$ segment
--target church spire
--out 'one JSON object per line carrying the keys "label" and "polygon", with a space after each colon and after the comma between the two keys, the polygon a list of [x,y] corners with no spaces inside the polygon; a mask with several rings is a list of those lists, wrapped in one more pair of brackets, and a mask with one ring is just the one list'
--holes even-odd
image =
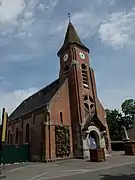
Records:
{"label": "church spire", "polygon": [[66,49],[68,45],[73,44],[75,44],[85,49],[89,52],[89,50],[81,41],[72,23],[71,22],[71,18],[70,13],[68,13],[69,21],[68,27],[67,30],[65,37],[64,42],[61,48],[58,52],[57,54],[58,56]]}

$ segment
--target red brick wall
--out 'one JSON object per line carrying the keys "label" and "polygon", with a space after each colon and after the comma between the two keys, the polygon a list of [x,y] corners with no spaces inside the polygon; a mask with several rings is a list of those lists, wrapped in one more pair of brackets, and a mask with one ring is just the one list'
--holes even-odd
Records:
{"label": "red brick wall", "polygon": [[[67,79],[58,91],[54,96],[51,101],[49,105],[50,119],[50,139],[51,145],[50,149],[51,157],[50,157],[51,159],[55,159],[56,158],[55,147],[55,133],[54,128],[55,130],[55,125],[60,125],[60,112],[62,112],[63,120],[63,124],[65,125],[69,125],[70,127],[71,128],[70,110],[69,99],[68,84]],[[49,159],[49,140],[48,137],[49,137],[49,133],[48,126],[45,126],[45,132],[46,146],[45,144],[46,152],[46,159]],[[72,134],[70,134],[70,138],[71,154],[72,152]],[[70,130],[71,133],[71,129]]]}
{"label": "red brick wall", "polygon": [[42,148],[42,143],[44,142],[43,131],[43,124],[45,120],[45,111],[44,113],[43,109],[39,109],[39,111],[35,112],[33,115],[33,119],[31,129],[31,149],[32,159],[38,161],[42,160],[41,159],[42,151],[43,146]]}
{"label": "red brick wall", "polygon": [[[41,109],[39,109],[32,113],[30,113],[26,115],[25,116],[13,121],[9,122],[8,121],[7,132],[7,136],[8,134],[9,129],[12,134],[12,138],[13,138],[12,144],[15,144],[16,130],[17,126],[18,127],[20,132],[19,131],[19,136],[22,136],[20,137],[19,138],[19,144],[25,144],[26,136],[26,125],[28,122],[29,126],[29,136],[30,142],[29,140],[31,154],[31,158],[34,160],[40,160],[41,158],[41,143],[43,140],[42,132],[43,122],[45,121],[43,108]],[[9,140],[7,139],[6,139],[7,141]]]}

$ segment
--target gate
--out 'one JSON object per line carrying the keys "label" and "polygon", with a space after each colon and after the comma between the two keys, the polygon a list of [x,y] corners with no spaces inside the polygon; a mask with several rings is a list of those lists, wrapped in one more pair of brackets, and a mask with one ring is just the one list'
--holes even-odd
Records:
{"label": "gate", "polygon": [[25,162],[29,160],[29,145],[27,144],[26,144],[19,146],[11,145],[7,145],[2,148],[1,157],[1,163],[5,164],[9,164],[17,162]]}

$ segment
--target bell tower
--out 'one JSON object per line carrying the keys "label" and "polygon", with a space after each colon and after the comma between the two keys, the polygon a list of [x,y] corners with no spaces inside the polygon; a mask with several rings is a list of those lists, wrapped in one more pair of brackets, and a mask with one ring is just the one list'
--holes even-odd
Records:
{"label": "bell tower", "polygon": [[82,122],[83,124],[83,119],[87,116],[89,112],[94,105],[94,94],[92,89],[90,72],[89,65],[89,50],[81,41],[71,21],[69,21],[69,22],[64,42],[61,48],[58,52],[57,55],[59,56],[60,60],[60,71],[59,73],[60,79],[68,78],[69,90],[70,107],[71,111],[71,119],[73,135],[74,152],[74,156],[83,156],[82,147],[81,126]]}
{"label": "bell tower", "polygon": [[62,79],[68,78],[69,94],[70,103],[71,119],[72,128],[73,146],[73,153],[75,157],[79,157],[83,156],[83,146],[82,133],[81,129],[84,122],[84,120],[91,112],[96,111],[95,110],[97,99],[95,81],[94,82],[93,72],[90,67],[89,60],[89,48],[88,48],[83,44],[78,35],[73,25],[69,18],[69,22],[68,26],[63,45],[60,49],[57,54],[60,59],[60,67],[59,78]]}

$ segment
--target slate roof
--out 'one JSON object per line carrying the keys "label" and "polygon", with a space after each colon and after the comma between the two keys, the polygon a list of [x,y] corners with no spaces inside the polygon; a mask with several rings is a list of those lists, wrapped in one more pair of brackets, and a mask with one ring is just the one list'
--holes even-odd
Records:
{"label": "slate roof", "polygon": [[48,103],[49,103],[52,98],[54,95],[58,90],[63,83],[63,82],[60,81],[60,79],[58,79],[56,80],[47,86],[37,92],[23,101],[13,112],[9,117],[8,120],[10,121],[20,117],[25,114],[36,109],[40,107],[42,107]]}
{"label": "slate roof", "polygon": [[64,43],[63,44],[61,48],[58,52],[57,55],[59,56],[64,50],[65,52],[65,50],[69,44],[76,44],[82,47],[88,51],[89,53],[89,50],[81,41],[72,23],[70,22],[69,22],[67,30],[65,37]]}

